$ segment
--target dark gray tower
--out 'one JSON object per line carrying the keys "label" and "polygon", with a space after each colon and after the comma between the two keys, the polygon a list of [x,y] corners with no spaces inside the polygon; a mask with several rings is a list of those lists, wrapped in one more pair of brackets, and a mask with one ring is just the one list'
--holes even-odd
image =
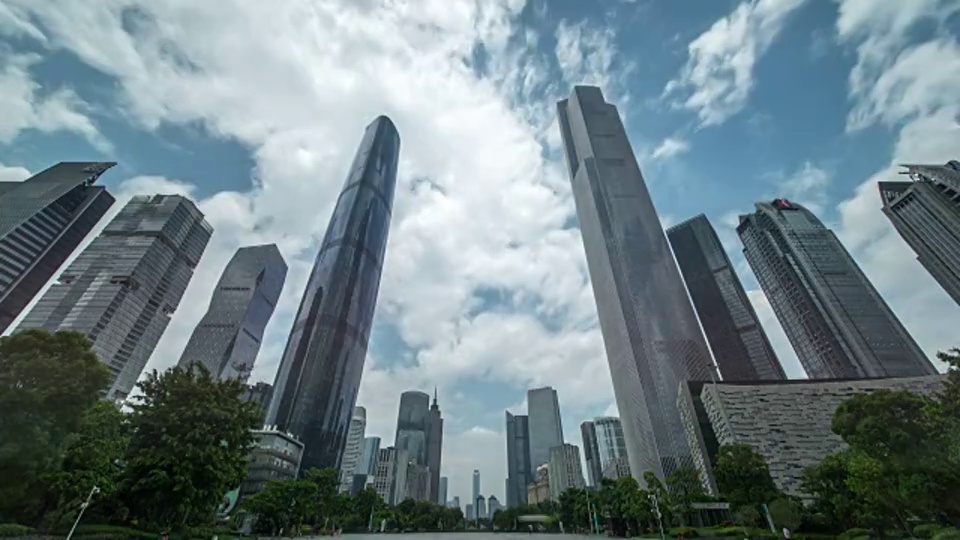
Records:
{"label": "dark gray tower", "polygon": [[440,474],[441,470],[443,427],[443,421],[438,404],[436,387],[433,399],[429,412],[428,421],[427,446],[427,464],[430,474],[430,497],[435,503],[443,505],[446,501],[446,494],[444,489],[442,494],[440,486],[441,480]]}
{"label": "dark gray tower", "polygon": [[936,374],[935,369],[837,238],[814,214],[802,206],[785,199],[776,199],[771,202],[757,202],[755,213],[741,216],[737,231],[744,246],[744,253],[806,372],[810,378],[849,378],[904,377]]}
{"label": "dark gray tower", "polygon": [[906,165],[907,171],[913,182],[880,182],[879,186],[884,212],[907,243],[917,255],[918,260],[953,299],[960,305],[960,161],[951,161],[944,165]]}
{"label": "dark gray tower", "polygon": [[534,470],[541,465],[548,464],[551,448],[562,445],[564,441],[558,396],[556,390],[550,386],[546,387],[528,390],[527,395],[528,420],[530,455],[530,463]]}
{"label": "dark gray tower", "polygon": [[410,460],[418,465],[427,465],[428,453],[429,411],[430,399],[428,394],[418,391],[406,391],[401,394],[395,439],[395,448],[406,451]]}
{"label": "dark gray tower", "polygon": [[47,169],[22,182],[0,182],[0,333],[4,332],[76,248],[114,202],[114,198],[102,187],[93,185],[100,175],[116,163],[64,162]]}
{"label": "dark gray tower", "polygon": [[533,481],[533,473],[530,460],[530,444],[528,424],[528,417],[524,415],[513,415],[507,410],[506,415],[506,436],[508,471],[508,477],[506,483],[506,498],[508,507],[513,507],[527,502],[527,485]]}
{"label": "dark gray tower", "polygon": [[264,330],[271,317],[283,287],[287,271],[287,267],[276,244],[240,248],[231,259],[216,286],[208,309],[193,333],[179,361],[179,365],[185,367],[192,363],[200,363],[214,376],[222,379],[239,378],[245,381],[252,369],[261,345]]}
{"label": "dark gray tower", "polygon": [[135,196],[79,256],[73,261],[25,318],[19,328],[41,328],[49,331],[72,330],[84,333],[93,343],[93,349],[114,375],[105,397],[115,400],[124,399],[131,391],[175,311],[211,236],[212,229],[194,203],[182,196],[170,195]]}
{"label": "dark gray tower", "polygon": [[647,188],[615,106],[606,102],[599,88],[577,86],[569,99],[558,103],[559,122],[572,184],[575,203],[617,404],[620,412],[633,476],[644,486],[643,473],[649,470],[662,479],[682,464],[693,464],[676,403],[679,380],[710,379],[709,353]]}
{"label": "dark gray tower", "polygon": [[724,381],[783,380],[786,376],[761,325],[754,309],[715,231],[705,216],[701,214],[667,230],[667,235],[694,306]]}
{"label": "dark gray tower", "polygon": [[275,392],[269,415],[271,423],[296,435],[305,445],[301,468],[339,468],[348,428],[356,402],[377,298],[390,221],[400,144],[399,134],[390,119],[381,115],[367,127],[336,205],[317,257],[288,340],[274,386]]}
{"label": "dark gray tower", "polygon": [[585,467],[587,471],[587,482],[589,487],[598,487],[602,478],[602,469],[599,458],[599,451],[597,443],[597,438],[596,427],[593,421],[583,421],[580,426],[585,460]]}

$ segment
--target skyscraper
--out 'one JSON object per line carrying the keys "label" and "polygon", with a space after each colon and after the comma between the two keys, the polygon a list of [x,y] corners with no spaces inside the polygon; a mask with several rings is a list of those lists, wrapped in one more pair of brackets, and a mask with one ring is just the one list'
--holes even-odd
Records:
{"label": "skyscraper", "polygon": [[568,443],[551,448],[548,469],[551,499],[557,501],[563,492],[572,488],[583,489],[584,482],[580,458],[580,452],[578,447]]}
{"label": "skyscraper", "polygon": [[705,216],[702,214],[667,229],[667,235],[694,306],[724,380],[782,380],[786,377],[755,311],[715,231]]}
{"label": "skyscraper", "polygon": [[443,421],[438,404],[436,388],[435,391],[433,401],[429,411],[428,420],[427,445],[427,460],[426,464],[429,469],[430,475],[430,497],[438,504],[445,504],[446,490],[443,490],[443,499],[440,498],[441,494],[440,484],[441,480],[440,474],[441,470],[442,443],[443,431]]}
{"label": "skyscraper", "polygon": [[596,428],[593,421],[583,421],[580,426],[582,439],[584,447],[584,451],[585,467],[587,471],[587,485],[591,487],[595,487],[599,486],[603,469],[600,464]]}
{"label": "skyscraper", "polygon": [[615,417],[596,417],[594,421],[597,445],[597,455],[601,470],[606,469],[611,462],[622,456],[627,456],[627,452],[625,440],[621,422],[619,418]]}
{"label": "skyscraper", "polygon": [[[428,463],[429,445],[428,437],[430,429],[430,398],[428,394],[418,391],[406,391],[401,394],[395,439],[395,447],[406,452],[412,465],[426,468]],[[413,481],[408,488],[406,496],[419,500],[426,499],[431,495],[425,491],[429,491],[430,484],[429,478],[420,486],[419,477],[408,472],[408,481]]]}
{"label": "skyscraper", "polygon": [[527,395],[530,464],[534,469],[539,466],[548,462],[550,448],[563,444],[563,434],[557,393],[552,387],[545,387],[528,390]]}
{"label": "skyscraper", "polygon": [[757,202],[755,213],[741,216],[737,231],[744,246],[744,253],[805,370],[810,378],[859,378],[916,376],[936,373],[932,365],[834,234],[811,212],[802,206],[785,199],[776,199],[771,202]]}
{"label": "skyscraper", "polygon": [[397,130],[388,118],[380,116],[367,127],[328,226],[291,331],[275,382],[275,395],[268,415],[274,424],[297,435],[305,444],[302,469],[339,467],[349,424],[359,387],[378,291],[387,240],[395,184],[400,141]]}
{"label": "skyscraper", "polygon": [[[477,499],[481,496],[480,493],[480,472],[476,468],[473,472],[472,483],[472,499],[475,509],[477,508],[476,503]],[[478,516],[476,513],[473,517],[475,520]]]}
{"label": "skyscraper", "polygon": [[371,476],[375,474],[376,470],[376,463],[381,442],[380,437],[365,437],[363,440],[363,447],[359,461],[356,470],[356,474],[366,474]]}
{"label": "skyscraper", "polygon": [[675,401],[679,380],[710,378],[709,353],[673,258],[657,214],[615,106],[606,102],[599,88],[577,86],[569,99],[558,102],[559,123],[601,328],[633,474],[643,485],[642,474],[648,470],[662,478],[681,464],[689,464],[689,451]]}
{"label": "skyscraper", "polygon": [[951,161],[944,165],[906,165],[907,171],[913,182],[880,182],[879,186],[884,212],[907,243],[917,255],[917,259],[953,299],[960,305],[960,161]]}
{"label": "skyscraper", "polygon": [[340,492],[349,492],[353,484],[353,477],[356,473],[363,449],[366,421],[366,412],[365,408],[361,406],[356,406],[350,424],[340,469],[340,477],[341,481]]}
{"label": "skyscraper", "polygon": [[448,476],[441,476],[439,482],[438,494],[436,500],[437,504],[445,506],[447,505],[448,485]]}
{"label": "skyscraper", "polygon": [[21,328],[41,328],[49,331],[72,330],[84,333],[93,342],[93,350],[109,368],[112,376],[105,395],[108,399],[123,400],[131,391],[179,303],[212,233],[212,229],[196,206],[188,199],[175,195],[135,196],[61,275],[58,282],[49,289],[24,319]]}
{"label": "skyscraper", "polygon": [[373,483],[374,488],[383,501],[390,505],[397,505],[406,498],[407,474],[409,460],[405,451],[390,447],[379,449],[376,467],[376,473]]}
{"label": "skyscraper", "polygon": [[287,266],[276,245],[266,245],[242,247],[231,258],[215,288],[208,310],[192,334],[179,361],[180,366],[185,367],[192,363],[201,364],[213,375],[221,379],[239,378],[245,381],[252,369],[261,345],[264,330],[273,313],[283,287],[287,271]]}
{"label": "skyscraper", "polygon": [[512,415],[508,410],[506,414],[506,442],[508,475],[506,485],[506,498],[508,507],[514,507],[527,501],[527,485],[533,481],[533,475],[534,471],[531,467],[530,454],[530,442],[528,426],[528,415]]}
{"label": "skyscraper", "polygon": [[49,168],[22,182],[0,182],[0,333],[4,332],[77,247],[115,200],[103,187],[93,185],[102,173],[115,163],[64,162]]}

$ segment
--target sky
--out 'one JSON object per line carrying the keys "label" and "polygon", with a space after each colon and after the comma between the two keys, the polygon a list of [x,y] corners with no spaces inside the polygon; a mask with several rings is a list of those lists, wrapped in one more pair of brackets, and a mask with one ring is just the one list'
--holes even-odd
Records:
{"label": "sky", "polygon": [[575,84],[599,85],[621,113],[662,222],[667,226],[704,212],[717,229],[790,377],[805,376],[742,254],[733,227],[754,201],[786,196],[811,208],[834,230],[921,346],[929,354],[957,345],[960,310],[928,275],[881,212],[876,182],[898,178],[896,163],[941,163],[960,157],[960,1],[943,0],[313,0],[199,2],[183,0],[4,0],[0,5],[0,180],[19,180],[63,160],[117,161],[101,180],[117,197],[112,214],[135,193],[182,193],[194,198],[216,232],[148,368],[162,370],[176,363],[229,257],[239,246],[277,242],[290,268],[281,300],[271,321],[251,380],[272,381],[313,260],[364,127],[381,113],[392,117],[402,137],[398,184],[378,305],[358,403],[368,409],[368,434],[393,442],[400,392],[437,388],[445,422],[442,474],[450,477],[450,495],[469,500],[471,471],[481,470],[481,493],[503,499],[506,470],[504,411],[525,412],[525,389],[549,384],[558,390],[566,441],[580,445],[579,423],[616,410],[554,111]]}

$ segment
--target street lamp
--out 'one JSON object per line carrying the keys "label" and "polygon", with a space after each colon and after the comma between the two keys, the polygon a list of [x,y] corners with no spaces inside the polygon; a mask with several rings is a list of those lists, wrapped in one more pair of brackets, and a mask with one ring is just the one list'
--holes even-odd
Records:
{"label": "street lamp", "polygon": [[100,492],[99,487],[93,486],[86,499],[80,506],[80,510],[76,519],[73,525],[66,538],[66,540],[70,540],[86,508],[90,505],[92,497]]}
{"label": "street lamp", "polygon": [[661,540],[665,540],[664,530],[662,526],[661,513],[659,509],[658,500],[654,492],[649,493],[649,497],[653,504],[654,508],[654,513],[657,519]]}

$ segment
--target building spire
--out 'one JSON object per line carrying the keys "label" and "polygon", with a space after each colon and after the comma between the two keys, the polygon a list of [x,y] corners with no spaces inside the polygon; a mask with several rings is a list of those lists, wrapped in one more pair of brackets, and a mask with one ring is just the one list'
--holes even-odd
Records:
{"label": "building spire", "polygon": [[438,406],[437,393],[437,387],[435,384],[433,402],[433,406],[436,407]]}

